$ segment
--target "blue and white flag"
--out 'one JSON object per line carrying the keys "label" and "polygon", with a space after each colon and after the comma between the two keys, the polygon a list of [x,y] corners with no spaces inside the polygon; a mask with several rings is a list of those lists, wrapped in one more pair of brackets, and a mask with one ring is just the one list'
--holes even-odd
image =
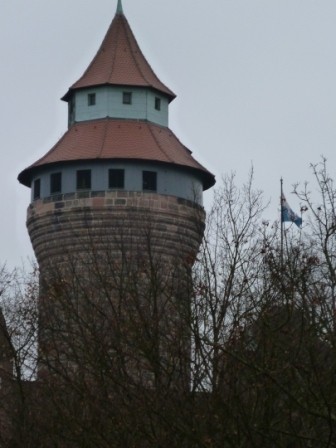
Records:
{"label": "blue and white flag", "polygon": [[302,218],[295,213],[291,208],[288,203],[284,195],[282,195],[281,200],[281,221],[284,222],[291,222],[295,223],[298,227],[302,227]]}

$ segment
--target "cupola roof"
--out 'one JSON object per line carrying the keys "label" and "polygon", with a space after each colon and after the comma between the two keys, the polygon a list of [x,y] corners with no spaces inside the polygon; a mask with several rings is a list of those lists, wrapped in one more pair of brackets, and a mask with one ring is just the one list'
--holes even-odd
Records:
{"label": "cupola roof", "polygon": [[215,184],[214,176],[192,157],[191,151],[184,146],[169,128],[163,127],[150,122],[140,122],[136,120],[120,120],[107,118],[102,120],[80,122],[70,128],[49,152],[32,165],[21,172],[18,178],[22,184],[29,186],[33,176],[40,168],[58,164],[80,162],[97,162],[107,160],[114,161],[119,160],[157,163],[170,165],[186,170],[196,171],[202,179],[204,190],[209,188]]}
{"label": "cupola roof", "polygon": [[68,101],[73,91],[79,89],[105,85],[116,85],[152,88],[168,96],[170,102],[177,96],[166,86],[161,82],[154,72],[144,56],[135,38],[128,22],[123,12],[121,0],[118,0],[117,10],[114,18],[96,55],[80,79],[72,85],[62,99]]}

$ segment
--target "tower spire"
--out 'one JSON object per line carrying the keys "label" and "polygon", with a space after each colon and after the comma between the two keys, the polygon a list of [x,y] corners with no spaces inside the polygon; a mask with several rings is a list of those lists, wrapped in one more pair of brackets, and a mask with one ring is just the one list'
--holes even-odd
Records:
{"label": "tower spire", "polygon": [[123,14],[122,0],[118,0],[117,10],[116,13],[119,14]]}

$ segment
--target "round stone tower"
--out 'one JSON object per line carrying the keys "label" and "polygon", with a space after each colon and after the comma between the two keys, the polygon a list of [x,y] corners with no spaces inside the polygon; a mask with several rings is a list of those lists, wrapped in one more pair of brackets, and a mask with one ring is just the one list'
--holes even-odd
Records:
{"label": "round stone tower", "polygon": [[[76,264],[76,276],[86,282],[97,266],[110,279],[113,272],[124,269],[130,258],[141,274],[141,289],[150,283],[148,272],[145,268],[148,264],[163,273],[164,283],[171,283],[175,302],[183,300],[188,310],[189,302],[187,288],[189,274],[201,241],[204,224],[204,213],[202,205],[202,192],[215,184],[214,176],[195,160],[187,149],[168,127],[168,105],[175,97],[174,93],[159,80],[143,55],[125,17],[120,0],[115,16],[96,55],[81,78],[71,86],[62,99],[68,103],[68,130],[49,152],[19,174],[18,181],[31,189],[31,202],[28,208],[27,227],[41,272],[40,335],[41,346],[48,339],[46,327],[53,309],[59,316],[57,294],[52,297],[48,291],[51,284],[59,286],[61,272],[62,281],[67,281]],[[164,312],[172,313],[170,321],[181,323],[171,305]],[[161,306],[164,301],[162,284],[159,291]],[[80,301],[83,294],[77,294],[76,299]],[[170,358],[165,347],[165,357]],[[124,279],[125,272],[119,275]]]}

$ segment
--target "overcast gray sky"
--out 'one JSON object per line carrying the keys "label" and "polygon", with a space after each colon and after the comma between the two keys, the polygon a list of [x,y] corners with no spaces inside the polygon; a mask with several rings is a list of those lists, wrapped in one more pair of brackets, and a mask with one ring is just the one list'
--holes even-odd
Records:
{"label": "overcast gray sky", "polygon": [[[321,153],[327,157],[331,174],[335,175],[336,155],[336,57],[336,0],[123,0],[124,12],[144,53],[157,75],[178,95],[170,107],[170,127],[187,147],[193,151],[194,156],[220,179],[221,174],[236,171],[238,183],[245,179],[252,163],[255,170],[256,184],[272,202],[264,218],[277,220],[280,175],[284,177],[288,199],[293,208],[300,208],[297,199],[289,194],[293,183],[312,179],[308,164],[320,160]],[[16,182],[17,174],[51,148],[67,129],[67,106],[60,98],[81,75],[95,54],[115,13],[117,0],[0,0],[1,106],[1,168],[0,184],[2,195],[0,230],[1,259],[13,267],[33,254],[25,226],[26,209],[29,203],[29,190]],[[211,201],[207,193],[206,203]]]}

